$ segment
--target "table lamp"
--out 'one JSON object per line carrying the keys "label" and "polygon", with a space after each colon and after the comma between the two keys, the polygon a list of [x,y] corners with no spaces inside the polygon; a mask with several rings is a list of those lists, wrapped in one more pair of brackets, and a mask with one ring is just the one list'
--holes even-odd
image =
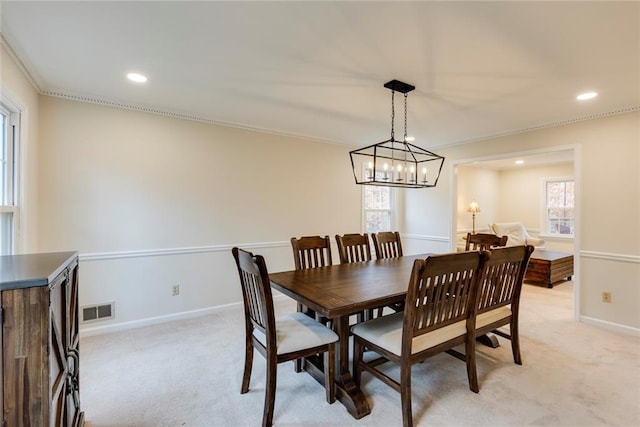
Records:
{"label": "table lamp", "polygon": [[472,201],[467,210],[467,212],[471,212],[472,214],[472,234],[475,234],[475,219],[476,213],[480,212],[480,208],[477,202],[473,201]]}

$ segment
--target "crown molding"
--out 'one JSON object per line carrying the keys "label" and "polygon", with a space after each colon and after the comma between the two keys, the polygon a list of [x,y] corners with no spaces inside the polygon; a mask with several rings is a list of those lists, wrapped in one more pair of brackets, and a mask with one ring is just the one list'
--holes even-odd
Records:
{"label": "crown molding", "polygon": [[7,39],[4,33],[0,32],[0,45],[2,46],[24,75],[37,93],[42,94],[43,90],[37,79],[35,78],[33,73],[31,73],[29,69],[20,58],[11,45]]}

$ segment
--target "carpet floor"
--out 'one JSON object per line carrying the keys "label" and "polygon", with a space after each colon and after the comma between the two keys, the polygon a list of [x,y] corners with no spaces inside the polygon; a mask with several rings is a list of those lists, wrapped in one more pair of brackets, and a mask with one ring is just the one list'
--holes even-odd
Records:
{"label": "carpet floor", "polygon": [[[509,341],[501,338],[499,349],[478,346],[479,395],[469,391],[464,363],[446,354],[436,356],[412,368],[414,425],[451,426],[640,426],[640,338],[611,332],[573,320],[573,285],[569,280],[551,289],[525,284],[521,301],[521,335],[522,367],[513,363]],[[244,348],[243,312],[239,305],[209,315],[81,339],[81,401],[88,427],[129,426],[257,426],[261,424],[265,382],[265,361],[259,353],[255,354],[250,392],[240,395]],[[274,426],[402,426],[399,393],[367,374],[363,374],[363,389],[372,408],[371,414],[359,420],[352,418],[340,403],[326,404],[322,386],[305,373],[294,373],[293,363],[284,363],[278,369]],[[295,311],[295,302],[281,296],[276,303],[278,312]]]}

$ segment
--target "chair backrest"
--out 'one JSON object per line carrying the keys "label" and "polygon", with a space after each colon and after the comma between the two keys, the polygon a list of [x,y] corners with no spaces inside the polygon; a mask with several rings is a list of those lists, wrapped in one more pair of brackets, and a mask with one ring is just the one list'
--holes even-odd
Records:
{"label": "chair backrest", "polygon": [[267,347],[273,347],[274,350],[276,345],[275,334],[275,320],[272,295],[268,274],[265,262],[263,257],[259,255],[254,255],[250,252],[234,247],[232,253],[235,259],[240,279],[242,289],[247,337],[249,340],[253,332],[254,328],[264,333],[267,339]]}
{"label": "chair backrest", "polygon": [[372,238],[376,255],[376,258],[381,259],[393,258],[403,256],[402,246],[399,232],[381,232],[377,233],[373,233]]}
{"label": "chair backrest", "polygon": [[402,349],[403,354],[411,354],[413,340],[436,329],[461,321],[467,321],[466,327],[469,331],[475,328],[473,312],[476,305],[477,285],[483,264],[488,254],[487,252],[465,252],[431,256],[425,260],[419,259],[414,262],[406,299]]}
{"label": "chair backrest", "polygon": [[485,263],[478,287],[478,295],[477,314],[479,314],[510,304],[512,312],[517,313],[523,280],[530,257],[534,249],[532,245],[526,246],[515,246],[491,250],[491,256]]}
{"label": "chair backrest", "polygon": [[467,233],[466,240],[465,251],[474,250],[490,250],[495,247],[502,247],[507,246],[508,236],[498,236],[494,234],[490,234],[480,233],[475,234]]}
{"label": "chair backrest", "polygon": [[346,234],[342,236],[338,235],[335,236],[339,252],[340,262],[343,263],[348,263],[368,261],[372,259],[368,234],[360,234],[354,233],[352,234]]}
{"label": "chair backrest", "polygon": [[298,270],[320,267],[332,265],[332,256],[329,236],[322,237],[318,236],[309,236],[298,238],[290,238],[294,256],[295,269]]}

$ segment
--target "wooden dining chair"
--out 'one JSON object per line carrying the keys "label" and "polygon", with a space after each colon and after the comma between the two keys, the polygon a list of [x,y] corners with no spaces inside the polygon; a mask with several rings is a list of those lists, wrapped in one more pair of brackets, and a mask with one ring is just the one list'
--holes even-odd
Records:
{"label": "wooden dining chair", "polygon": [[340,262],[344,264],[348,263],[368,261],[372,260],[368,234],[361,234],[353,233],[351,234],[337,235],[335,236],[339,252]]}
{"label": "wooden dining chair", "polygon": [[[337,235],[335,237],[337,243],[340,261],[341,264],[370,261],[372,257],[368,234],[349,233],[351,234]],[[374,310],[370,309],[357,314],[357,321],[361,322],[367,319],[373,318]]]}
{"label": "wooden dining chair", "polygon": [[494,234],[483,233],[479,233],[475,234],[467,233],[466,240],[465,249],[466,251],[473,250],[490,250],[496,247],[503,247],[507,245],[508,236],[498,236]]}
{"label": "wooden dining chair", "polygon": [[[292,237],[290,240],[293,252],[295,269],[298,270],[328,266],[332,265],[332,259],[331,244],[329,236],[304,236],[299,238]],[[331,321],[324,316],[320,316],[298,301],[297,306],[297,311],[306,313],[306,314],[316,318],[316,320],[326,325],[331,326]],[[295,372],[302,372],[302,359],[295,360]]]}
{"label": "wooden dining chair", "polygon": [[[405,308],[404,312],[376,318],[353,326],[351,330],[354,340],[354,353],[353,368],[355,383],[360,386],[363,369],[401,393],[403,426],[413,426],[411,398],[411,369],[412,365],[432,356],[464,343],[469,386],[472,391],[478,392],[474,335],[475,321],[474,313],[478,280],[487,252],[465,252],[431,256],[425,260],[419,259],[415,261],[409,282]],[[399,381],[377,367],[386,362],[392,362],[400,366]],[[364,348],[380,354],[378,358],[363,360]]]}
{"label": "wooden dining chair", "polygon": [[253,360],[253,349],[257,349],[265,358],[267,363],[265,397],[262,426],[272,426],[276,387],[277,364],[301,358],[324,353],[324,376],[327,402],[331,403],[335,402],[335,347],[338,337],[333,331],[305,314],[297,312],[275,317],[271,288],[264,257],[234,247],[232,251],[239,274],[243,297],[245,321],[245,362],[241,390],[241,394],[248,393]]}
{"label": "wooden dining chair", "polygon": [[291,238],[291,242],[294,258],[295,270],[328,266],[332,265],[332,257],[330,240],[329,236],[319,237],[321,236],[305,236],[298,239],[296,237]]}
{"label": "wooden dining chair", "polygon": [[[399,232],[378,232],[371,235],[376,256],[377,259],[387,259],[404,256],[403,255],[402,245]],[[400,303],[392,304],[387,306],[395,312],[404,311],[404,302],[400,302]],[[377,315],[380,316],[384,313],[382,307],[378,309]]]}
{"label": "wooden dining chair", "polygon": [[[531,254],[535,248],[531,245],[502,248],[498,248],[491,251],[491,256],[486,262],[478,288],[478,303],[476,317],[475,335],[479,336],[489,332],[511,340],[512,352],[515,363],[521,365],[522,361],[519,342],[519,330],[518,326],[520,297],[524,277]],[[505,333],[497,328],[509,325],[509,333]]]}
{"label": "wooden dining chair", "polygon": [[399,232],[378,232],[371,235],[376,256],[377,259],[385,259],[403,256],[402,246]]}

